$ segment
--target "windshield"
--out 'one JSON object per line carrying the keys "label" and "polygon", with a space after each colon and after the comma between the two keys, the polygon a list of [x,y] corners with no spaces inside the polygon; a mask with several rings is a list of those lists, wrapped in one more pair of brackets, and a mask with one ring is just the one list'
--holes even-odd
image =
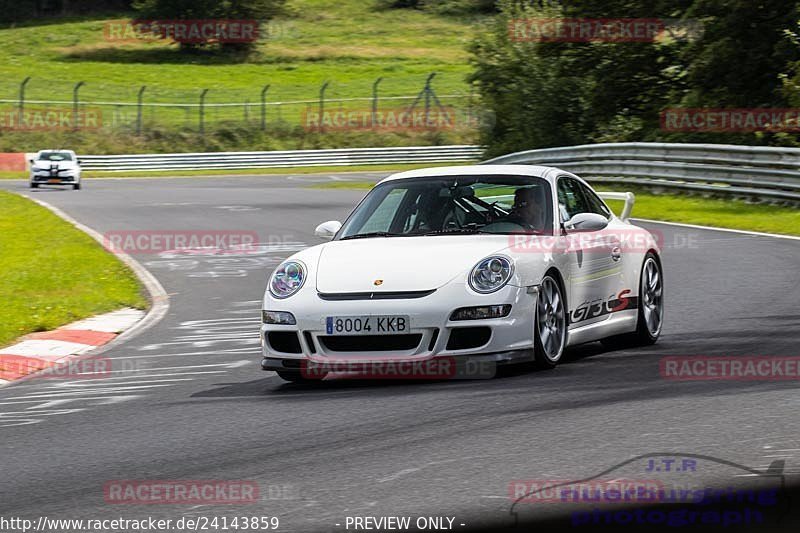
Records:
{"label": "windshield", "polygon": [[72,157],[71,154],[64,152],[42,152],[38,159],[44,161],[55,161],[53,162],[62,161],[72,161]]}
{"label": "windshield", "polygon": [[449,234],[468,234],[481,233],[502,234],[523,233],[552,234],[552,207],[550,186],[545,179],[529,176],[452,176],[393,180],[377,186],[354,211],[341,230],[338,239]]}

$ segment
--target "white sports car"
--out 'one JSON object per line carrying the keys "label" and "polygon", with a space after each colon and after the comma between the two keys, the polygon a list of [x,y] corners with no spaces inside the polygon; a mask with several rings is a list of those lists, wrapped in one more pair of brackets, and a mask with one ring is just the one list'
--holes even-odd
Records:
{"label": "white sports car", "polygon": [[263,300],[261,336],[263,355],[262,367],[290,381],[324,377],[327,371],[309,374],[305,366],[354,362],[381,365],[388,361],[423,362],[468,358],[500,364],[528,362],[550,369],[560,361],[566,346],[600,340],[612,345],[653,344],[661,333],[663,317],[663,281],[659,247],[655,235],[626,221],[634,200],[631,193],[600,193],[627,202],[623,214],[618,218],[585,181],[571,173],[552,167],[517,165],[480,165],[415,170],[392,175],[375,185],[344,223],[329,221],[318,226],[315,234],[332,241],[306,249],[288,258],[272,273]]}

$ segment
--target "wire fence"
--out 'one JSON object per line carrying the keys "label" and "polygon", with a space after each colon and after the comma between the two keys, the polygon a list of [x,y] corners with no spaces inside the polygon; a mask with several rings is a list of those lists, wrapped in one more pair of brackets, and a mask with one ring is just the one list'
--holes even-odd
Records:
{"label": "wire fence", "polygon": [[11,130],[63,129],[68,130],[113,130],[141,134],[157,129],[176,128],[203,134],[216,128],[241,126],[266,130],[277,127],[325,131],[362,130],[421,130],[440,129],[475,130],[488,120],[471,93],[438,94],[433,85],[435,74],[430,74],[415,94],[399,94],[391,88],[391,80],[377,79],[368,86],[357,87],[325,80],[311,97],[305,86],[304,97],[284,97],[301,92],[266,84],[251,89],[201,88],[194,90],[142,86],[136,87],[104,84],[98,88],[82,81],[55,84],[48,80],[29,77],[15,84],[6,79],[0,82],[0,128]]}

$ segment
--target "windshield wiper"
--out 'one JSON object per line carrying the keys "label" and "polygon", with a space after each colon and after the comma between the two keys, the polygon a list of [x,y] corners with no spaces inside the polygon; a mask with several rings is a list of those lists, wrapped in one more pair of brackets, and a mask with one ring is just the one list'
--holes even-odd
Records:
{"label": "windshield wiper", "polygon": [[450,228],[446,229],[436,230],[420,234],[424,236],[438,235],[449,234],[495,234],[495,233],[487,231],[477,228]]}
{"label": "windshield wiper", "polygon": [[409,236],[406,234],[401,233],[383,232],[370,232],[368,233],[356,234],[350,235],[343,237],[338,240],[346,240],[366,238],[379,237],[394,237]]}

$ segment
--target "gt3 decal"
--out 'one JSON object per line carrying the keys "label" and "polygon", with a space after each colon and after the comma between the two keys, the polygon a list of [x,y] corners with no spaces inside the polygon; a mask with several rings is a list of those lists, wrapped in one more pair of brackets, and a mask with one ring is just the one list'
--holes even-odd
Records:
{"label": "gt3 decal", "polygon": [[599,299],[591,302],[586,301],[570,312],[570,322],[575,323],[584,321],[620,311],[638,308],[639,297],[635,296],[626,296],[631,293],[631,289],[625,289],[615,296],[611,295],[607,300]]}

